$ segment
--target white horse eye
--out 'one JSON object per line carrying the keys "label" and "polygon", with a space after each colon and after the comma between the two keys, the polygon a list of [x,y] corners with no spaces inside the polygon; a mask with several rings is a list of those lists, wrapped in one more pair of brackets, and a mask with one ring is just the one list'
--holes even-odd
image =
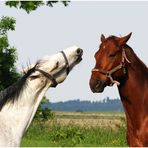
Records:
{"label": "white horse eye", "polygon": [[30,80],[32,80],[36,79],[40,77],[40,75],[32,75],[31,77],[30,75]]}

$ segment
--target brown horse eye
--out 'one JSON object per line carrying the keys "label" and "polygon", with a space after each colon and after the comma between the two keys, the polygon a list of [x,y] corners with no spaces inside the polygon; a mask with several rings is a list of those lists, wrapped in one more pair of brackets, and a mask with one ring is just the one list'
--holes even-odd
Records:
{"label": "brown horse eye", "polygon": [[113,53],[108,56],[112,58],[115,57],[116,54],[114,53]]}

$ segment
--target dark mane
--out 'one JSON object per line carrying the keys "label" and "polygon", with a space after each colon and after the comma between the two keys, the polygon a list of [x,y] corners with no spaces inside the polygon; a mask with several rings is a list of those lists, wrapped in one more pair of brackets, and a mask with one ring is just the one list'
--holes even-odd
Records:
{"label": "dark mane", "polygon": [[131,59],[131,57],[134,64],[135,66],[136,64],[136,68],[135,71],[137,71],[137,66],[139,70],[140,71],[144,74],[142,75],[146,75],[147,78],[148,73],[148,69],[145,63],[138,57],[134,51],[130,46],[126,44],[124,47],[126,49],[130,49],[128,50],[127,50],[130,58],[128,59]]}
{"label": "dark mane", "polygon": [[19,96],[22,92],[23,88],[27,85],[26,81],[29,76],[34,72],[35,72],[35,71],[37,64],[35,66],[27,71],[27,73],[26,73],[15,83],[10,86],[4,90],[0,92],[0,111],[6,103],[10,102],[14,103],[19,97]]}

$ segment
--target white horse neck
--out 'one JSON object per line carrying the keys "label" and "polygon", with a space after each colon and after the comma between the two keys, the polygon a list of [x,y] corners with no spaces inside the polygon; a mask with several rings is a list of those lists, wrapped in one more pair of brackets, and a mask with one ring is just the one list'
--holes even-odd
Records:
{"label": "white horse neck", "polygon": [[19,146],[23,135],[29,126],[32,120],[41,101],[45,93],[49,87],[49,85],[45,87],[37,94],[33,92],[36,92],[32,90],[30,90],[30,87],[26,87],[25,89],[19,97],[14,103],[8,103],[4,106],[0,112],[0,147],[5,146]]}

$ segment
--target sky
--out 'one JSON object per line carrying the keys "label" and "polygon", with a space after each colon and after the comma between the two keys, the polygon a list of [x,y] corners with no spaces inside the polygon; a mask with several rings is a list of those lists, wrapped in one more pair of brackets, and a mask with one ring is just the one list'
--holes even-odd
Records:
{"label": "sky", "polygon": [[15,31],[9,32],[8,36],[11,46],[17,47],[18,59],[16,64],[18,69],[20,70],[23,64],[24,67],[29,60],[34,63],[40,58],[46,55],[50,55],[58,52],[70,46],[76,45],[84,50],[83,61],[73,69],[64,82],[55,88],[51,88],[47,91],[46,96],[51,102],[55,102],[71,100],[75,99],[95,101],[99,101],[107,97],[114,98],[119,98],[117,87],[115,85],[112,87],[106,87],[103,93],[92,93],[89,87],[89,81],[91,74],[91,70],[95,64],[94,54],[98,49],[100,42],[100,37],[102,33],[107,37],[111,35],[122,36],[126,35],[131,32],[133,33],[128,43],[143,62],[148,66],[148,20],[146,15],[148,14],[148,2],[131,2],[127,1],[121,2],[117,1],[111,2],[103,1],[105,2],[97,1],[71,1],[68,7],[64,7],[62,3],[55,4],[53,8],[43,6],[32,12],[28,14],[23,10],[12,8],[6,7],[2,1],[0,1],[0,17],[5,16],[10,16],[16,18],[16,26]]}

